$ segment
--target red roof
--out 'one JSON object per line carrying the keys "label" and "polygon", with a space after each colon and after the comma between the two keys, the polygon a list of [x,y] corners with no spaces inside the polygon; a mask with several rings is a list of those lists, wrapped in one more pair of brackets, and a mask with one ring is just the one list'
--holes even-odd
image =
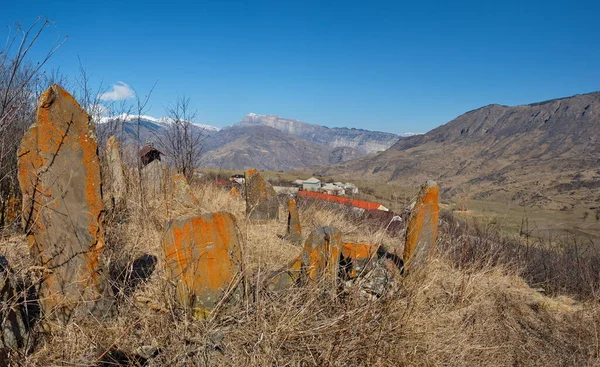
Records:
{"label": "red roof", "polygon": [[353,199],[326,194],[308,191],[299,191],[298,195],[302,197],[327,201],[355,207],[367,210],[378,210],[381,206],[381,204],[373,202],[366,201]]}

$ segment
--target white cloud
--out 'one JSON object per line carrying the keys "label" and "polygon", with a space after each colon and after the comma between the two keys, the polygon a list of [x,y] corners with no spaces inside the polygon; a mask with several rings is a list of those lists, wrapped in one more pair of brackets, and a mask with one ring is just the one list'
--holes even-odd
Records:
{"label": "white cloud", "polygon": [[113,85],[111,90],[104,93],[99,96],[99,99],[107,101],[114,101],[123,100],[127,99],[134,98],[136,94],[132,88],[127,84],[121,81],[117,82],[119,83]]}

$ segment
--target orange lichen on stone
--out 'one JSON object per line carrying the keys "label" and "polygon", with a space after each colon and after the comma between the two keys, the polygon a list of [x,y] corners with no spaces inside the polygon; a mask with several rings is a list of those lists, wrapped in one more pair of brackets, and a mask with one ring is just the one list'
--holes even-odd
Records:
{"label": "orange lichen on stone", "polygon": [[435,242],[437,237],[439,213],[439,189],[437,183],[433,181],[429,181],[423,185],[419,193],[415,204],[411,212],[407,227],[403,257],[405,267],[408,268],[410,264],[425,261],[435,248]]}
{"label": "orange lichen on stone", "polygon": [[279,218],[279,204],[277,194],[271,185],[263,179],[256,169],[249,169],[245,174],[246,213],[249,219],[254,220],[273,220]]}
{"label": "orange lichen on stone", "polygon": [[[168,224],[162,239],[162,244],[168,278],[177,283],[176,296],[183,306],[193,311],[196,316],[205,317],[218,303],[227,289],[232,283],[236,275],[241,272],[241,259],[240,236],[234,216],[230,213],[218,212],[195,217],[185,217],[174,219]],[[233,292],[234,296],[240,297],[239,292]]]}
{"label": "orange lichen on stone", "polygon": [[288,200],[288,217],[286,238],[291,242],[295,244],[299,244],[302,242],[301,231],[301,225],[297,205],[295,200],[292,198]]}
{"label": "orange lichen on stone", "polygon": [[354,278],[358,276],[366,266],[371,259],[377,255],[378,246],[366,244],[344,243],[341,248],[341,252],[342,262],[346,268],[346,272],[350,278]]}
{"label": "orange lichen on stone", "polygon": [[22,217],[32,255],[38,265],[52,269],[40,285],[40,301],[43,311],[48,315],[53,314],[63,321],[75,314],[82,314],[95,309],[97,305],[94,301],[100,298],[103,288],[99,273],[99,257],[104,241],[102,225],[104,206],[102,201],[100,168],[95,131],[87,115],[72,96],[57,85],[53,85],[41,95],[38,106],[37,121],[24,135],[18,154],[18,178],[23,197]]}
{"label": "orange lichen on stone", "polygon": [[302,254],[302,273],[310,280],[316,280],[323,276],[328,276],[335,280],[337,274],[339,265],[341,250],[341,232],[333,227],[321,227],[312,231],[308,238],[306,239]]}

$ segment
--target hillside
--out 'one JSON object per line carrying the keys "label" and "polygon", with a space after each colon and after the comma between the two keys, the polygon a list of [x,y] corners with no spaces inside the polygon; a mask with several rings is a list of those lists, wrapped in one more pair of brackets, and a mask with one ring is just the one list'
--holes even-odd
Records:
{"label": "hillside", "polygon": [[568,210],[576,206],[596,207],[599,200],[600,174],[600,92],[512,107],[497,105],[491,105],[463,114],[450,122],[425,134],[401,140],[389,149],[376,155],[361,158],[330,167],[323,167],[316,170],[318,174],[351,177],[359,175],[370,180],[416,185],[428,179],[434,179],[444,183],[443,194],[447,197],[463,197],[513,203],[552,209]]}
{"label": "hillside", "polygon": [[268,126],[299,138],[326,145],[333,148],[342,147],[348,147],[356,149],[364,155],[382,151],[390,147],[398,141],[400,137],[396,134],[359,129],[339,128],[330,128],[323,126],[311,124],[292,119],[283,118],[272,115],[261,115],[250,113],[243,118],[241,123],[246,124]]}
{"label": "hillside", "polygon": [[267,126],[256,126],[236,125],[229,128],[224,129],[210,137],[207,141],[205,151],[202,155],[200,163],[201,167],[228,169],[238,169],[257,168],[263,170],[288,170],[292,167],[304,167],[312,165],[327,164],[329,160],[329,148],[324,145],[297,138]]}

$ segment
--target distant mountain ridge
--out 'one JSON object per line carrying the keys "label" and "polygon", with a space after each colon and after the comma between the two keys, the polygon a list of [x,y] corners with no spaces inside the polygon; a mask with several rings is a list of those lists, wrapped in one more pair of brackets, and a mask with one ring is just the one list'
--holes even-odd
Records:
{"label": "distant mountain ridge", "polygon": [[[331,128],[279,117],[272,115],[259,115],[251,113],[243,117],[239,123],[223,128],[194,123],[191,125],[195,131],[206,136],[200,161],[201,166],[206,167],[234,169],[243,169],[254,167],[261,169],[282,170],[286,171],[309,166],[338,163],[387,149],[403,137],[392,133],[376,132],[361,129]],[[159,145],[162,137],[170,125],[170,119],[141,115],[120,115],[101,119],[98,125],[100,131],[106,135],[116,135],[130,142],[145,143],[149,141]]]}
{"label": "distant mountain ridge", "polygon": [[359,175],[371,180],[416,185],[428,179],[437,179],[443,187],[445,196],[460,196],[498,201],[508,201],[525,205],[556,209],[570,208],[574,205],[595,206],[600,200],[600,92],[511,107],[494,104],[470,111],[443,125],[425,134],[400,140],[386,151],[333,166],[318,168],[317,172],[324,175],[347,176]]}
{"label": "distant mountain ridge", "polygon": [[323,126],[311,124],[292,119],[283,118],[273,115],[262,115],[251,113],[245,116],[240,123],[242,124],[261,125],[268,126],[288,134],[317,143],[324,144],[334,148],[341,147],[347,147],[356,149],[365,154],[370,154],[385,150],[397,142],[401,136],[396,134],[359,129],[343,128],[330,128]]}

